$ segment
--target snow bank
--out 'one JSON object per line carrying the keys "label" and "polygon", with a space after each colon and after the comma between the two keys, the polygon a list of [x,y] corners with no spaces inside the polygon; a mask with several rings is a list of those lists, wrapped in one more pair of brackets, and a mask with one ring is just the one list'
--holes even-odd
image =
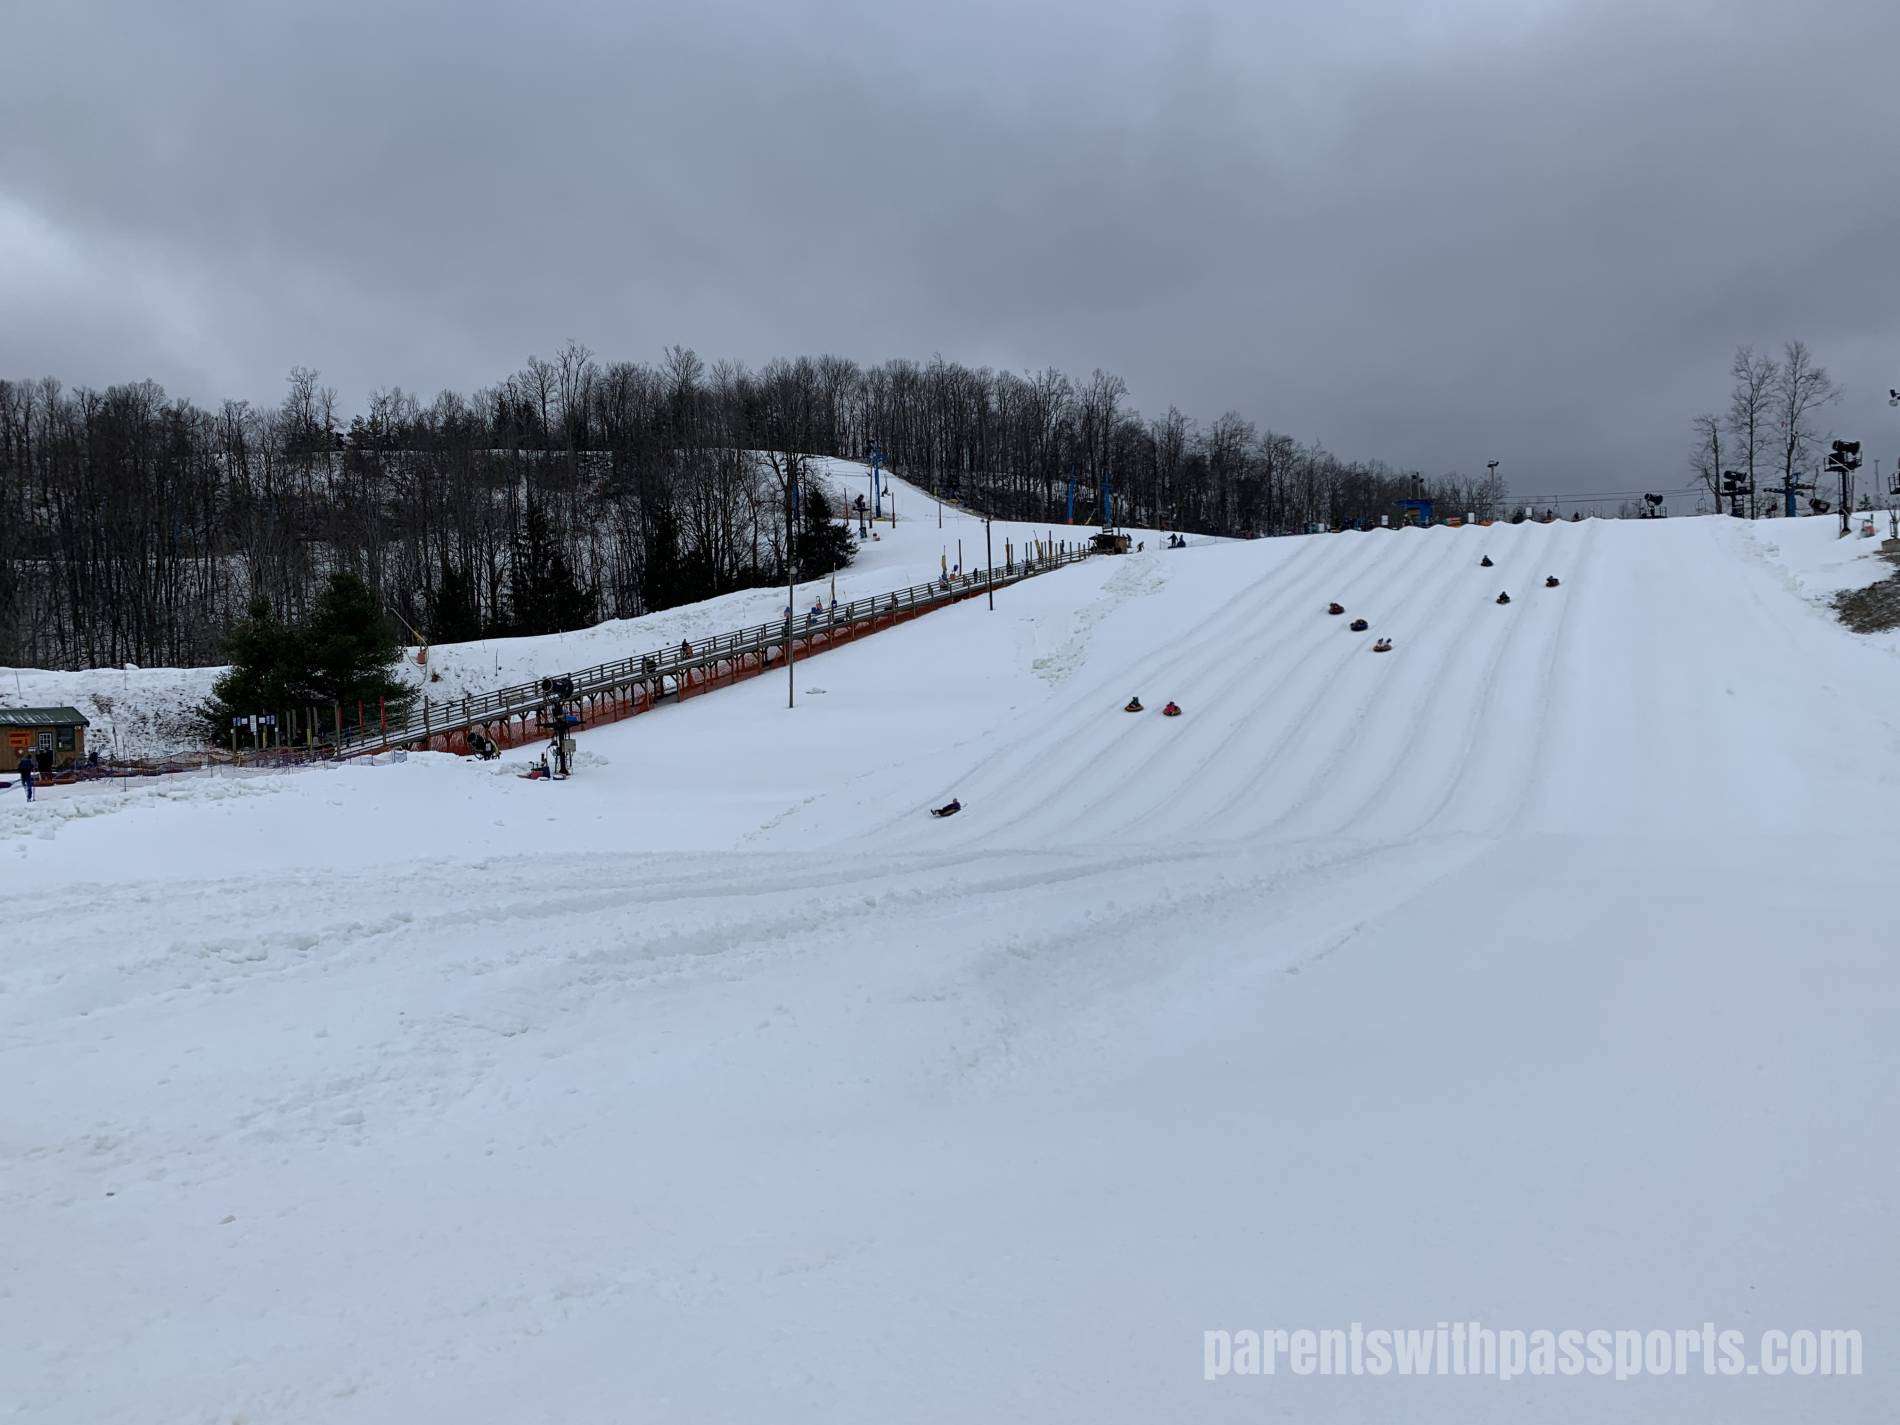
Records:
{"label": "snow bank", "polygon": [[[1864,588],[1895,573],[1895,565],[1880,555],[1882,543],[1891,536],[1891,524],[1886,511],[1862,512],[1853,516],[1850,535],[1840,537],[1838,515],[1816,516],[1749,522],[1743,526],[1763,556],[1783,574],[1787,587],[1830,610],[1834,594]],[[1869,640],[1891,651],[1900,652],[1900,629],[1869,635]],[[1875,535],[1864,538],[1860,532],[1866,520],[1873,520]]]}

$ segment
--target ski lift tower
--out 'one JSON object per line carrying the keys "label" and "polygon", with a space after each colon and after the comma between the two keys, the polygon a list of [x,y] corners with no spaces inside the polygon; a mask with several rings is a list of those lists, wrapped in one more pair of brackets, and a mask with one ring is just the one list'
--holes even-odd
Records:
{"label": "ski lift tower", "polygon": [[885,460],[885,456],[878,444],[873,440],[868,453],[868,462],[870,466],[870,479],[873,509],[872,519],[881,518],[883,513],[882,506],[883,494],[880,478],[881,467]]}
{"label": "ski lift tower", "polygon": [[[1897,461],[1895,474],[1890,477],[1889,490],[1889,496],[1900,497],[1900,461]],[[1890,389],[1890,406],[1900,408],[1900,389]]]}
{"label": "ski lift tower", "polygon": [[1118,530],[1114,521],[1113,506],[1112,477],[1104,475],[1102,481],[1102,495],[1101,528],[1092,541],[1093,552],[1108,554],[1126,554],[1130,552],[1131,544],[1130,536]]}

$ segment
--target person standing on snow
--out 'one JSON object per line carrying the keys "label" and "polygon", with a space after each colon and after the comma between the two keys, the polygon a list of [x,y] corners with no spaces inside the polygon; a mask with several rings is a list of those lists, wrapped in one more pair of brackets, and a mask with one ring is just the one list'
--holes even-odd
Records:
{"label": "person standing on snow", "polygon": [[34,801],[34,779],[38,769],[36,761],[31,754],[21,756],[17,767],[25,793],[26,802]]}

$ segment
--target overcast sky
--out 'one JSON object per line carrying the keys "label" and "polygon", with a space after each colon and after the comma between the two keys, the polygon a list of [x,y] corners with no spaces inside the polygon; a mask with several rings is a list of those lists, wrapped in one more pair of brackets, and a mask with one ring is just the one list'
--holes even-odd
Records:
{"label": "overcast sky", "polygon": [[149,376],[196,400],[278,400],[291,364],[318,366],[352,409],[376,386],[474,389],[575,337],[603,356],[652,360],[670,342],[747,361],[819,352],[1120,372],[1142,410],[1242,415],[1347,455],[1471,472],[1495,457],[1519,490],[1620,490],[1684,482],[1689,416],[1723,401],[1732,346],[1803,337],[1849,390],[1833,421],[1892,467],[1900,426],[1885,391],[1900,384],[1900,4],[1892,0],[1226,0],[1183,6],[1045,0],[945,3],[486,3],[0,0],[0,374],[94,385]]}

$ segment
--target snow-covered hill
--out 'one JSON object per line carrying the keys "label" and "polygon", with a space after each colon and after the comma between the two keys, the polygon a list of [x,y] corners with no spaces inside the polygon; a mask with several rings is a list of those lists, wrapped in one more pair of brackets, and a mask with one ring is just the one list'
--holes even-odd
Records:
{"label": "snow-covered hill", "polygon": [[[636,618],[612,620],[574,632],[532,637],[488,639],[430,647],[426,667],[417,664],[413,646],[404,653],[403,676],[420,693],[442,702],[620,659],[777,618],[785,605],[784,588],[753,589]],[[76,706],[93,721],[94,743],[127,757],[159,757],[190,751],[198,742],[192,711],[206,701],[222,668],[127,668],[68,671],[0,668],[0,706]],[[863,539],[853,565],[832,579],[799,586],[801,609],[815,597],[853,599],[935,579],[943,566],[984,567],[983,520],[951,506],[940,506],[927,492],[886,474],[886,510],[895,509],[896,524],[877,524],[874,537]],[[1006,540],[1020,553],[1033,540],[1085,541],[1093,530],[1074,526],[995,521],[991,531],[998,563],[1006,558]],[[858,493],[870,497],[869,467],[854,462],[814,458],[813,473],[848,503]],[[1141,542],[1159,541],[1154,530],[1130,530]]]}
{"label": "snow-covered hill", "polygon": [[[106,1420],[1224,1420],[1885,1419],[1893,1398],[1878,1346],[1900,1328],[1888,1186],[1900,1169],[1900,921],[1891,904],[1891,829],[1900,798],[1900,662],[1892,638],[1850,636],[1815,601],[1844,551],[1812,520],[1759,532],[1723,519],[1319,536],[1097,560],[843,648],[803,666],[796,710],[773,677],[585,734],[576,778],[554,785],[434,754],[386,765],[0,796],[0,844],[16,931],[0,963],[0,1073],[12,1088],[0,1150],[0,1373],[28,1418]],[[1528,1329],[1858,1328],[1869,1345],[1863,1378],[1326,1378],[1202,1379],[1206,1329],[1427,1327],[1454,1320]]]}

